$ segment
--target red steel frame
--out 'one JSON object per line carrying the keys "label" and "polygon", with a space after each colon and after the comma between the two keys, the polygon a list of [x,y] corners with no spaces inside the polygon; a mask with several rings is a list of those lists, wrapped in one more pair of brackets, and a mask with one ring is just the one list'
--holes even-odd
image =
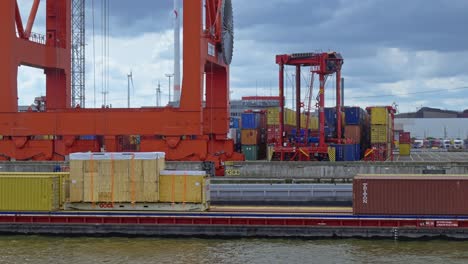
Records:
{"label": "red steel frame", "polygon": [[[35,0],[25,29],[24,30],[16,0],[1,0],[0,5],[0,34],[3,39],[0,43],[0,134],[0,160],[63,160],[70,152],[85,151],[99,151],[101,146],[110,152],[118,150],[117,136],[142,135],[140,151],[164,151],[168,160],[214,161],[219,173],[222,173],[222,162],[228,160],[243,160],[243,155],[234,152],[233,140],[226,139],[229,127],[229,65],[225,64],[220,56],[221,26],[221,15],[222,0],[207,0],[205,7],[202,0],[184,0],[183,90],[178,108],[130,109],[71,109],[71,0],[46,0],[46,43],[35,43],[29,39],[40,0]],[[43,69],[46,76],[46,112],[18,113],[17,82],[18,68],[21,64]],[[80,135],[100,135],[103,140],[92,142],[79,140]],[[35,136],[50,135],[54,139],[44,140],[37,140]],[[203,8],[205,8],[207,29],[203,28]],[[206,86],[206,98],[202,93]],[[202,106],[205,98],[206,106]],[[208,51],[214,49],[214,54]]]}
{"label": "red steel frame", "polygon": [[[300,159],[310,160],[314,154],[318,154],[327,155],[328,151],[328,146],[325,141],[325,86],[326,76],[336,73],[336,101],[337,123],[337,139],[335,140],[338,144],[342,142],[342,135],[341,126],[342,122],[341,89],[341,70],[343,63],[343,59],[340,53],[332,52],[327,53],[306,53],[287,55],[276,55],[276,62],[279,66],[279,86],[280,108],[279,114],[280,126],[280,135],[279,144],[275,147],[275,151],[281,154],[280,160],[285,160],[285,153],[295,153],[294,157],[299,156]],[[301,127],[300,115],[302,103],[301,100],[301,67],[312,67],[311,72],[319,75],[320,86],[319,89],[319,101],[318,105],[319,111],[319,142],[318,146],[288,147],[284,145],[284,109],[285,105],[284,88],[284,72],[285,66],[296,66],[296,133],[300,133]]]}

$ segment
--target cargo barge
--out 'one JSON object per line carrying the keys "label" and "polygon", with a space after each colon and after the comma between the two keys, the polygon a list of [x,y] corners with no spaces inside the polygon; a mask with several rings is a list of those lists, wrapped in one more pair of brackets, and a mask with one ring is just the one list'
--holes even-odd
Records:
{"label": "cargo barge", "polygon": [[160,212],[55,212],[48,213],[31,212],[1,212],[0,217],[0,234],[12,234],[102,236],[140,236],[215,237],[283,237],[306,238],[387,238],[396,239],[435,238],[468,239],[468,217],[434,216],[357,216],[346,214],[285,213],[209,212],[188,213]]}

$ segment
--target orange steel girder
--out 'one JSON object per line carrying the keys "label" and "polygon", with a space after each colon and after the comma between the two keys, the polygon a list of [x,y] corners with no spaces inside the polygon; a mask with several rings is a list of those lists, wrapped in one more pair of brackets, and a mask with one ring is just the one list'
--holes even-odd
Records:
{"label": "orange steel girder", "polygon": [[[71,0],[46,0],[46,44],[29,41],[29,37],[40,0],[35,0],[26,29],[23,27],[16,0],[1,0],[0,5],[0,35],[4,38],[0,44],[0,141],[0,159],[36,160],[60,160],[73,151],[96,151],[103,147],[107,151],[118,151],[116,136],[131,135],[141,135],[148,136],[153,139],[142,139],[140,151],[166,151],[168,160],[199,160],[214,161],[219,169],[225,160],[242,160],[243,156],[234,152],[233,142],[227,138],[229,126],[229,66],[223,63],[220,55],[220,32],[221,26],[220,11],[222,0],[207,0],[205,8],[202,0],[184,0],[184,35],[183,52],[184,56],[182,90],[179,107],[144,109],[71,109]],[[18,67],[23,65],[44,69],[46,76],[46,112],[18,113],[17,84]],[[97,135],[103,137],[101,141],[86,142],[78,139],[82,135]],[[36,140],[37,136],[50,135],[46,140]],[[215,54],[208,54],[209,46],[216,49]],[[203,7],[207,13],[206,21],[203,21]],[[207,30],[203,29],[203,22],[208,26]],[[203,92],[203,87],[207,88],[205,98]],[[203,108],[204,98],[207,105]],[[204,83],[206,73],[206,86]]]}

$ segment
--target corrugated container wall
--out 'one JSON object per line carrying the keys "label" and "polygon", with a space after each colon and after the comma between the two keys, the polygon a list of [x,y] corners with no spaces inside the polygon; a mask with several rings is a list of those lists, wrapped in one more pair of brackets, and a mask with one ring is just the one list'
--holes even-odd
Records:
{"label": "corrugated container wall", "polygon": [[377,143],[387,143],[388,141],[388,136],[387,129],[388,129],[386,125],[372,125],[371,128],[371,142],[372,144]]}
{"label": "corrugated container wall", "polygon": [[242,113],[241,117],[241,121],[242,129],[259,129],[266,128],[266,117],[265,113],[261,112],[254,112],[250,113]]}
{"label": "corrugated container wall", "polygon": [[371,125],[387,125],[389,120],[388,119],[388,109],[385,107],[375,107],[371,108]]}
{"label": "corrugated container wall", "polygon": [[243,145],[242,148],[242,152],[245,156],[246,160],[249,161],[261,160],[266,158],[266,145],[259,145],[261,146],[253,145]]}
{"label": "corrugated container wall", "polygon": [[400,132],[399,135],[399,142],[402,143],[411,143],[411,137],[410,132]]}
{"label": "corrugated container wall", "polygon": [[399,155],[402,156],[410,156],[411,152],[411,145],[406,143],[400,143],[399,146]]}
{"label": "corrugated container wall", "polygon": [[366,118],[367,114],[364,110],[359,107],[346,107],[344,108],[345,116],[345,120],[347,125],[360,125],[364,123]]}
{"label": "corrugated container wall", "polygon": [[361,132],[361,126],[357,125],[347,125],[345,128],[345,132],[344,134],[345,138],[352,139],[355,143],[360,144],[362,139],[363,135]]}
{"label": "corrugated container wall", "polygon": [[241,141],[243,145],[258,145],[265,142],[262,142],[262,134],[259,130],[253,129],[245,129],[241,131]]}
{"label": "corrugated container wall", "polygon": [[59,188],[60,204],[61,208],[70,198],[70,173],[66,172],[49,173],[47,172],[0,172],[0,177],[21,177],[28,178],[35,177],[55,177],[53,176],[59,177]]}
{"label": "corrugated container wall", "polygon": [[357,175],[353,181],[353,214],[362,215],[433,215],[431,216],[444,215],[457,216],[468,215],[468,206],[465,205],[468,198],[468,175],[364,175]]}
{"label": "corrugated container wall", "polygon": [[5,211],[55,211],[60,209],[60,180],[59,176],[0,176],[0,210]]}
{"label": "corrugated container wall", "polygon": [[331,144],[330,146],[334,148],[335,150],[335,160],[338,161],[356,161],[360,160],[360,152],[361,154],[360,145],[358,144]]}

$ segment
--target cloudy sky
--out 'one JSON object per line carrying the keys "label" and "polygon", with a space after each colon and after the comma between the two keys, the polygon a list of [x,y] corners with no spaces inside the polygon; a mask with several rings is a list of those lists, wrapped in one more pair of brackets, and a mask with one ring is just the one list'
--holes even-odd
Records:
{"label": "cloudy sky", "polygon": [[[422,106],[428,106],[456,110],[468,108],[468,40],[467,28],[468,22],[468,1],[464,0],[327,0],[233,0],[235,28],[235,52],[231,70],[231,95],[235,99],[251,95],[277,95],[278,89],[276,54],[335,50],[343,54],[345,61],[343,72],[346,81],[345,104],[360,106],[398,104],[401,112],[413,111]],[[168,96],[168,80],[164,74],[172,72],[173,43],[172,22],[172,0],[110,0],[109,77],[109,102],[115,107],[126,107],[127,74],[132,70],[135,87],[132,96],[132,106],[154,106],[156,102],[156,87],[160,81],[162,92],[162,103],[166,104]],[[102,61],[101,0],[94,0],[94,39],[92,18],[93,10],[91,0],[87,0],[87,61],[87,107],[102,105]],[[35,95],[44,94],[44,79],[40,70],[21,67],[19,80],[20,104],[30,104]],[[333,81],[327,81],[328,105],[333,105]],[[40,33],[44,31],[43,13],[39,15],[34,31]],[[19,0],[24,21],[31,0]],[[288,80],[288,105],[292,103],[292,83]],[[293,73],[293,69],[287,69],[289,76]],[[303,80],[310,77],[304,72]],[[96,73],[96,86],[94,80],[94,69]],[[40,12],[45,12],[42,5]]]}

